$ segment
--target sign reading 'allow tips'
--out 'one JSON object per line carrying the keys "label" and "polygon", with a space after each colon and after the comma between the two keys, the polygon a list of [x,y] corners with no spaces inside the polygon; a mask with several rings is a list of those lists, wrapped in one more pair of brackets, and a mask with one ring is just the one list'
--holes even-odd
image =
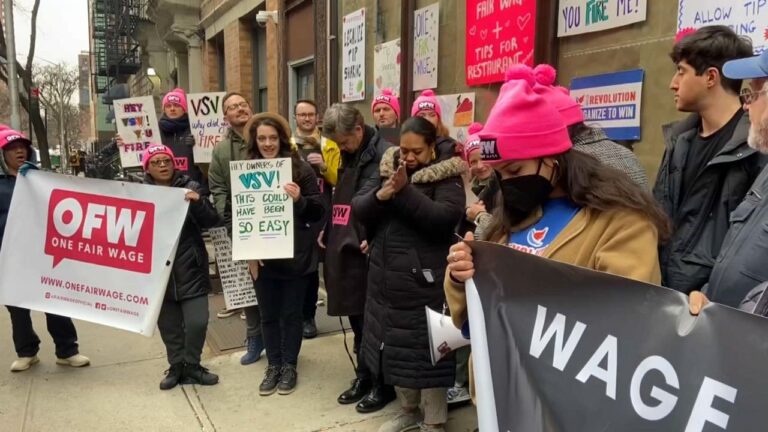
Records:
{"label": "sign reading 'allow tips'", "polygon": [[232,215],[233,259],[237,261],[294,258],[294,232],[293,201],[283,188],[285,184],[292,181],[292,167],[290,158],[267,159],[238,161],[230,161],[230,170],[232,190]]}
{"label": "sign reading 'allow tips'", "polygon": [[646,20],[647,8],[647,0],[560,0],[558,14],[558,37],[569,36],[605,30],[624,26]]}
{"label": "sign reading 'allow tips'", "polygon": [[719,25],[726,25],[739,35],[751,39],[755,54],[759,54],[768,49],[768,0],[752,0],[734,1],[712,0],[679,0],[678,6],[677,27],[678,32],[690,29],[697,29],[704,26]]}
{"label": "sign reading 'allow tips'", "polygon": [[571,90],[571,95],[581,104],[586,124],[602,128],[610,139],[617,140],[639,140],[641,136],[641,105],[644,70],[633,70],[576,78],[572,79]]}
{"label": "sign reading 'allow tips'", "polygon": [[229,127],[224,115],[223,100],[226,92],[215,92],[213,93],[199,93],[187,95],[188,105],[188,113],[191,131],[195,141],[195,145],[193,149],[195,163],[210,163],[213,149],[224,137]]}
{"label": "sign reading 'allow tips'", "polygon": [[765,408],[768,404],[764,375],[768,346],[761,335],[768,334],[768,319],[715,304],[708,305],[697,318],[689,314],[687,296],[676,291],[560,263],[490,243],[472,242],[476,273],[466,287],[479,425],[481,432],[516,431],[536,432],[601,431],[676,431],[697,432],[765,430]]}
{"label": "sign reading 'allow tips'", "polygon": [[151,336],[155,327],[174,258],[179,234],[185,219],[188,206],[182,189],[78,178],[37,171],[33,171],[18,179],[12,201],[0,256],[0,303],[89,321]]}

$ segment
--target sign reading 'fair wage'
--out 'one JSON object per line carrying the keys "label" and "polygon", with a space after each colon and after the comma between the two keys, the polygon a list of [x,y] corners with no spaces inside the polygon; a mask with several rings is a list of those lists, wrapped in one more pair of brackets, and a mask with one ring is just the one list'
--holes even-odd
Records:
{"label": "sign reading 'fair wage'", "polygon": [[505,72],[514,64],[524,64],[532,66],[536,27],[536,0],[466,0],[466,53],[465,63],[467,84],[471,86],[503,81]]}
{"label": "sign reading 'fair wage'", "polygon": [[276,158],[278,159],[237,161],[230,162],[232,192],[233,236],[233,260],[273,259],[292,258],[294,254],[293,201],[284,190],[284,185],[292,180],[291,158]]}
{"label": "sign reading 'fair wage'", "polygon": [[646,20],[646,0],[559,0],[558,35],[560,37],[599,31],[623,26]]}
{"label": "sign reading 'fair wage'", "polygon": [[[188,210],[183,189],[132,184],[119,184],[112,181],[85,179],[35,171],[19,178],[12,201],[3,244],[15,246],[0,248],[0,303],[81,319],[151,336],[155,327],[171,269],[168,261],[174,259],[179,234]],[[40,228],[30,230],[29,225]]]}
{"label": "sign reading 'fair wage'", "polygon": [[141,166],[141,155],[144,149],[152,143],[159,143],[161,139],[153,100],[151,96],[139,97],[115,100],[113,104],[117,126],[117,131],[124,143],[119,148],[121,160],[121,164],[123,168],[137,167]]}
{"label": "sign reading 'fair wage'", "polygon": [[439,3],[435,3],[424,8],[416,10],[414,14],[413,55],[413,91],[433,88],[437,87],[438,73],[438,52],[439,30]]}
{"label": "sign reading 'fair wage'", "polygon": [[196,163],[210,163],[213,149],[224,137],[229,126],[224,117],[223,100],[226,92],[216,92],[214,93],[200,93],[187,95],[188,105],[188,113],[191,130],[195,140],[194,155],[194,159]]}

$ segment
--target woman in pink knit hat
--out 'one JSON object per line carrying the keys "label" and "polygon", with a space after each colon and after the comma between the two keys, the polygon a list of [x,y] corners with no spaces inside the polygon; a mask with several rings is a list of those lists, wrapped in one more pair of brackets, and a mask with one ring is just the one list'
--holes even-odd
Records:
{"label": "woman in pink knit hat", "polygon": [[203,187],[204,192],[208,190],[207,181],[200,168],[196,165],[193,148],[195,143],[191,130],[190,122],[187,111],[187,100],[185,91],[179,87],[165,94],[162,101],[163,107],[163,113],[159,120],[159,126],[162,143],[173,151],[176,156],[176,169],[180,172],[189,176]]}
{"label": "woman in pink knit hat", "polygon": [[[480,156],[484,162],[492,165],[499,179],[502,201],[494,212],[493,221],[486,234],[487,239],[522,251],[558,261],[654,284],[661,283],[657,248],[659,241],[667,238],[670,231],[669,221],[650,194],[617,170],[606,169],[597,159],[573,149],[565,123],[555,108],[533,89],[536,83],[531,68],[514,66],[507,74],[507,79],[481,133]],[[452,246],[448,255],[448,270],[444,288],[454,324],[461,329],[468,322],[464,284],[475,273],[469,243],[461,242]],[[465,240],[473,240],[473,234],[467,233]]]}
{"label": "woman in pink knit hat", "polygon": [[411,114],[412,117],[421,117],[426,119],[436,127],[438,137],[436,147],[438,153],[447,154],[450,152],[461,155],[461,148],[460,143],[456,142],[450,135],[449,131],[442,121],[442,110],[438,100],[433,90],[427,89],[422,92],[412,105]]}

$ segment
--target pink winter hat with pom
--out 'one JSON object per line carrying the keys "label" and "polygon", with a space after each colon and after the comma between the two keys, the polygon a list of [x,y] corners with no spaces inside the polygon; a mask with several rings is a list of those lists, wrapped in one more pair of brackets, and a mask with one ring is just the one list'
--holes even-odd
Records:
{"label": "pink winter hat with pom", "polygon": [[174,103],[180,105],[185,113],[187,112],[187,103],[186,94],[184,90],[180,88],[176,88],[166,94],[163,98],[162,103],[164,108],[167,104]]}
{"label": "pink winter hat with pom", "polygon": [[556,73],[555,68],[547,64],[540,64],[534,68],[533,72],[536,80],[534,91],[545,98],[561,115],[567,127],[584,121],[584,115],[580,105],[570,94],[569,90],[564,87],[555,85]]}
{"label": "pink winter hat with pom", "polygon": [[392,89],[388,88],[384,88],[378,96],[374,97],[371,107],[371,113],[375,110],[376,105],[380,104],[384,104],[389,106],[395,113],[399,122],[400,118],[400,103],[398,98],[393,93]]}
{"label": "pink winter hat with pom", "polygon": [[174,160],[175,156],[170,148],[164,145],[160,144],[151,144],[143,151],[141,159],[144,171],[147,171],[149,163],[152,158],[158,155],[164,154],[171,158],[171,160]]}
{"label": "pink winter hat with pom", "polygon": [[501,88],[499,96],[489,115],[484,128],[480,133],[481,159],[491,164],[516,160],[534,159],[560,154],[570,150],[572,146],[565,124],[558,112],[547,100],[532,89],[536,83],[532,68],[522,65],[515,65],[506,73],[506,82]]}
{"label": "pink winter hat with pom", "polygon": [[479,133],[483,128],[482,123],[474,122],[469,126],[467,131],[469,135],[464,146],[464,159],[468,161],[471,154],[475,151],[480,150],[480,140]]}
{"label": "pink winter hat with pom", "polygon": [[431,110],[435,111],[438,117],[442,120],[442,114],[440,105],[438,101],[434,92],[430,89],[424,90],[414,102],[412,106],[411,116],[417,116],[419,112],[427,110]]}

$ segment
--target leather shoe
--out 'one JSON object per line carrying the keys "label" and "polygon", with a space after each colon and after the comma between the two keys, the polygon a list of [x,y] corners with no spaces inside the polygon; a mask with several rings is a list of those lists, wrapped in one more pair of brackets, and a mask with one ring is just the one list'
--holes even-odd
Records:
{"label": "leather shoe", "polygon": [[356,378],[354,379],[350,388],[345,391],[336,399],[339,404],[351,404],[359,402],[362,399],[372,390],[372,384],[371,380],[368,380]]}
{"label": "leather shoe", "polygon": [[370,413],[378,411],[385,407],[388,404],[396,399],[396,394],[393,387],[389,385],[380,385],[373,388],[356,406],[356,411],[360,413]]}

